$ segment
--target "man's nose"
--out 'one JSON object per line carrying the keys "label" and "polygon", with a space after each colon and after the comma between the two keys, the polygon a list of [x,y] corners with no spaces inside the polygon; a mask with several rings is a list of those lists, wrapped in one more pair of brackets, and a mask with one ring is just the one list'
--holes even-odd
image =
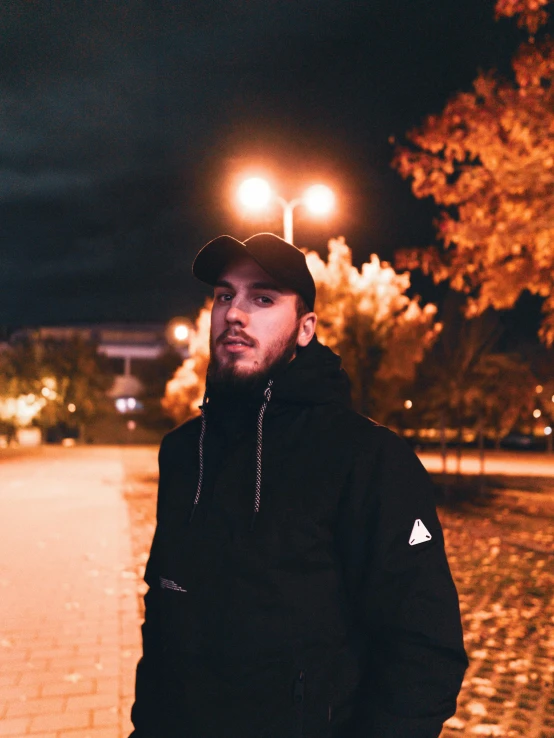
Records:
{"label": "man's nose", "polygon": [[246,312],[242,309],[239,300],[234,300],[230,305],[226,313],[225,318],[228,323],[238,323],[245,326],[248,320],[248,316]]}

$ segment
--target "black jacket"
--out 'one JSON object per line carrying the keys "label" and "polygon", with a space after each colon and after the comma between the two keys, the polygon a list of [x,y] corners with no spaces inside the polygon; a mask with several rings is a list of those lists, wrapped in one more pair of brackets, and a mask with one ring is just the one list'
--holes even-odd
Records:
{"label": "black jacket", "polygon": [[145,576],[148,586],[142,657],[137,667],[136,698],[132,710],[135,738],[436,738],[445,719],[453,714],[466,665],[457,595],[447,563],[429,477],[411,449],[391,431],[350,410],[348,381],[337,356],[314,339],[277,377],[265,402],[233,408],[205,404],[204,420],[197,418],[168,433],[161,443],[157,525]]}

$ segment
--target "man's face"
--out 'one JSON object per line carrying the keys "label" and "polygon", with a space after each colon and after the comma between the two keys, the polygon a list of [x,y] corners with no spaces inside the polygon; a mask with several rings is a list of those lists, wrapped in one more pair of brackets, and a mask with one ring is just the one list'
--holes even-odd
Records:
{"label": "man's face", "polygon": [[254,385],[257,379],[266,377],[273,368],[289,362],[295,357],[298,338],[301,333],[300,343],[305,344],[306,338],[302,330],[302,321],[297,318],[296,293],[281,287],[251,258],[245,257],[230,264],[220,276],[214,290],[214,302],[212,310],[210,345],[211,354],[209,375],[215,384]]}

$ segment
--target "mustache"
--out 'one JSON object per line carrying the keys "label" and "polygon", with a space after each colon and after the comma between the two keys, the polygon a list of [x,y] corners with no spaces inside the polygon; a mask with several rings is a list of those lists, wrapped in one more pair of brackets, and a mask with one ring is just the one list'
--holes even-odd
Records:
{"label": "mustache", "polygon": [[226,330],[217,338],[216,343],[220,343],[224,342],[227,338],[237,338],[242,340],[246,343],[251,346],[255,346],[256,342],[250,337],[246,334],[240,331],[232,330]]}

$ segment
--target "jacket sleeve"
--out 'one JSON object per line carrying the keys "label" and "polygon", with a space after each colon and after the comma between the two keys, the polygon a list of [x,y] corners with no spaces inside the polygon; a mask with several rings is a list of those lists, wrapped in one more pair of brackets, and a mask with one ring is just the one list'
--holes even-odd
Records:
{"label": "jacket sleeve", "polygon": [[458,599],[446,557],[442,530],[436,512],[431,480],[415,454],[404,441],[387,429],[379,426],[373,430],[379,440],[375,449],[365,449],[364,460],[353,473],[349,491],[340,516],[337,539],[356,625],[363,644],[362,676],[354,712],[352,738],[437,738],[446,719],[453,715],[467,662],[464,648]]}
{"label": "jacket sleeve", "polygon": [[131,720],[135,729],[128,738],[160,738],[160,721],[163,715],[162,649],[160,627],[159,544],[159,516],[167,467],[165,441],[162,441],[158,457],[159,471],[159,479],[157,505],[157,523],[145,572],[144,579],[149,588],[144,598],[145,608],[145,618],[141,629],[142,633],[143,654],[137,665],[135,688],[135,700],[131,710]]}

